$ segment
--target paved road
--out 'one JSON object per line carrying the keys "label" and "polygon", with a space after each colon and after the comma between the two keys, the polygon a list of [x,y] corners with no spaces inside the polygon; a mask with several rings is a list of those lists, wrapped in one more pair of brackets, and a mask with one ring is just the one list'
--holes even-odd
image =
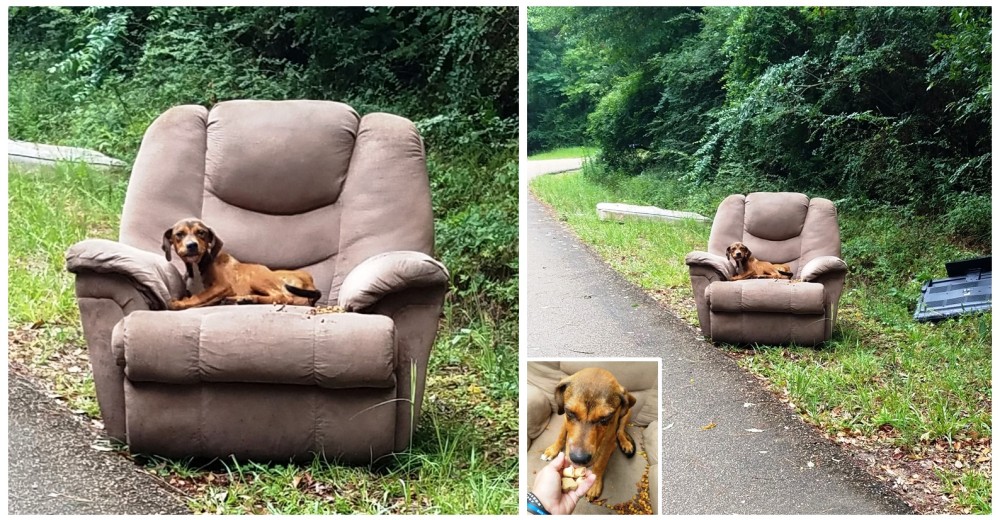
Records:
{"label": "paved road", "polygon": [[521,171],[521,174],[526,176],[529,180],[539,175],[576,170],[580,168],[583,160],[579,158],[572,158],[568,159],[544,160],[530,160]]}
{"label": "paved road", "polygon": [[8,370],[8,435],[8,514],[54,514],[65,515],[88,514],[191,514],[179,499],[156,484],[150,476],[140,472],[134,464],[118,454],[98,451],[90,447],[97,436],[74,419],[66,409],[55,404],[23,377]]}
{"label": "paved road", "polygon": [[902,514],[912,512],[903,502],[867,473],[852,464],[850,456],[825,439],[716,348],[701,339],[691,326],[662,309],[656,302],[618,275],[552,217],[550,211],[530,195],[528,199],[527,231],[527,351],[529,358],[582,357],[661,357],[663,361],[663,467],[661,471],[664,514]]}

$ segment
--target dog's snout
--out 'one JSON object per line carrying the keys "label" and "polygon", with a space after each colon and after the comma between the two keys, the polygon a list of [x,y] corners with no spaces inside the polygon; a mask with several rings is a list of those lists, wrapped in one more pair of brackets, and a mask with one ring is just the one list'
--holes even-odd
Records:
{"label": "dog's snout", "polygon": [[197,242],[192,240],[193,241],[187,241],[183,244],[185,248],[188,253],[196,253],[198,250],[198,244]]}
{"label": "dog's snout", "polygon": [[571,462],[581,466],[585,466],[591,462],[592,456],[590,453],[586,453],[578,450],[571,450],[569,456]]}

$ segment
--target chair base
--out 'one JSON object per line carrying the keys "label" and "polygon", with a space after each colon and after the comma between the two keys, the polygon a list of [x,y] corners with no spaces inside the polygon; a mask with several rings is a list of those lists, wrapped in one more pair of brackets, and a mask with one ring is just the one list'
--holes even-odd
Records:
{"label": "chair base", "polygon": [[824,314],[811,315],[756,312],[725,313],[711,312],[711,336],[712,341],[736,344],[762,344],[783,345],[792,344],[812,346],[822,343],[830,339],[826,334],[827,326],[827,319]]}
{"label": "chair base", "polygon": [[174,457],[236,458],[242,460],[286,462],[290,460],[309,461],[318,454],[331,461],[350,464],[371,464],[394,450],[397,408],[395,388],[326,389],[315,386],[279,384],[231,383],[183,385],[125,380],[127,441],[131,452]]}

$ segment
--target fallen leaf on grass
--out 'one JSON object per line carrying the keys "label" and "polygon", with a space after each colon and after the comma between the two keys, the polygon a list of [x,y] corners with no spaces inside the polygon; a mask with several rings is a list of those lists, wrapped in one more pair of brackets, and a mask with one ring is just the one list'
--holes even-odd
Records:
{"label": "fallen leaf on grass", "polygon": [[706,425],[701,427],[701,430],[706,431],[706,430],[710,430],[716,427],[717,425],[716,423],[712,422],[710,422],[710,423]]}

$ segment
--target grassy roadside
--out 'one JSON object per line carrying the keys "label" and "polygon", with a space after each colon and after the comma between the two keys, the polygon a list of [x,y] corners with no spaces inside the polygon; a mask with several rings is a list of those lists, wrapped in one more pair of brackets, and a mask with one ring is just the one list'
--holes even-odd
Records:
{"label": "grassy roadside", "polygon": [[556,149],[541,153],[532,155],[527,158],[530,160],[547,160],[573,158],[580,158],[594,155],[599,150],[595,147],[568,147]]}
{"label": "grassy roadside", "polygon": [[[318,460],[308,465],[263,465],[221,460],[208,467],[193,466],[191,462],[154,459],[140,461],[146,469],[187,497],[190,509],[197,513],[362,513],[516,514],[518,502],[517,425],[517,318],[495,316],[469,302],[449,302],[431,356],[422,418],[412,448],[385,469],[334,466]],[[26,172],[12,167],[9,171],[9,297],[8,362],[30,373],[73,410],[86,415],[100,427],[97,404],[73,290],[73,277],[64,270],[63,254],[68,246],[86,237],[116,238],[126,182],[125,177],[103,174],[78,165],[60,165],[53,170]]]}
{"label": "grassy roadside", "polygon": [[[748,349],[726,348],[742,366],[762,378],[770,388],[836,442],[876,456],[875,475],[892,484],[923,512],[991,512],[991,314],[969,317],[936,324],[917,324],[911,320],[912,307],[924,279],[944,276],[944,261],[989,253],[939,238],[937,223],[912,216],[904,220],[893,210],[876,208],[865,211],[841,210],[840,217],[845,261],[853,268],[843,295],[834,340],[822,348],[779,348],[764,346]],[[684,255],[691,250],[704,250],[710,227],[700,224],[669,224],[648,221],[602,222],[595,216],[597,202],[653,203],[669,209],[698,211],[711,216],[704,208],[716,206],[722,197],[715,193],[694,193],[660,179],[637,177],[622,179],[611,186],[594,184],[578,173],[538,177],[530,186],[533,193],[552,207],[579,237],[596,249],[609,264],[662,301],[692,324],[697,324]]]}

